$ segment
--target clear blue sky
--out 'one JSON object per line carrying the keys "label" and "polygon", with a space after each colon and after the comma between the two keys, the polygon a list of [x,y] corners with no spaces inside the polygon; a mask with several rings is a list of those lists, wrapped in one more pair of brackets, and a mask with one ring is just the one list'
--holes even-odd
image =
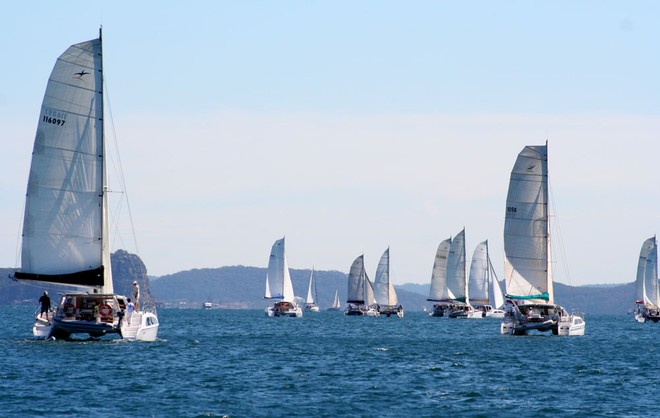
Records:
{"label": "clear blue sky", "polygon": [[105,128],[119,143],[139,249],[122,232],[112,245],[139,253],[151,274],[162,275],[188,269],[240,264],[266,267],[271,243],[285,235],[290,267],[347,270],[354,258],[363,253],[372,276],[381,253],[390,245],[394,283],[428,283],[437,244],[465,227],[469,258],[477,243],[488,238],[495,266],[502,275],[502,235],[506,190],[511,167],[522,146],[549,141],[551,185],[563,246],[557,248],[556,280],[569,284],[632,282],[641,243],[660,228],[658,156],[660,152],[660,3],[653,1],[505,1],[373,1],[256,1],[142,2],[112,1],[47,3],[31,1],[5,3],[0,20],[0,37],[4,57],[0,66],[0,165],[0,266],[15,267],[30,155],[43,92],[54,61],[69,45],[96,37],[103,24],[105,75],[113,125]]}

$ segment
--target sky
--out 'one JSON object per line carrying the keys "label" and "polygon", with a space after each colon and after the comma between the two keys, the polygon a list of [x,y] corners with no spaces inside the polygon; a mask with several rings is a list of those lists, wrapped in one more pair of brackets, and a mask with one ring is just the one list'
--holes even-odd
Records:
{"label": "sky", "polygon": [[96,38],[102,24],[106,105],[106,134],[118,150],[126,186],[112,245],[139,254],[151,275],[159,276],[196,268],[212,268],[230,265],[267,266],[271,244],[285,235],[289,268],[346,271],[361,253],[372,278],[381,254],[390,246],[393,283],[429,283],[437,244],[465,228],[468,260],[478,242],[488,239],[492,261],[501,279],[503,275],[503,232],[505,201],[511,167],[523,146],[548,143],[556,281],[571,285],[632,282],[642,242],[660,229],[660,75],[660,3],[653,1],[326,1],[69,1],[52,5],[30,0],[5,4],[0,19],[0,41],[4,48],[0,68],[0,267],[18,267],[23,207],[33,141],[46,82],[57,57],[72,44]]}

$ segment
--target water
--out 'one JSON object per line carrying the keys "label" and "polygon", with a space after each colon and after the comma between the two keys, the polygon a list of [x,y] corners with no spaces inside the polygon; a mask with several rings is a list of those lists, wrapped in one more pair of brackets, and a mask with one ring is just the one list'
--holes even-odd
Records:
{"label": "water", "polygon": [[32,340],[31,333],[31,307],[3,307],[0,316],[3,332],[0,341],[0,415],[5,416],[88,416],[187,417],[210,416],[250,417],[283,415],[289,417],[334,416],[388,417],[417,416],[491,417],[495,416],[576,417],[657,416],[660,405],[657,378],[660,354],[657,343],[660,324],[638,324],[629,316],[588,317],[585,337],[558,337],[547,335],[516,337],[499,335],[499,320],[459,320],[432,318],[422,312],[407,312],[405,319],[346,317],[339,312],[305,313],[304,318],[267,318],[262,311],[199,310],[160,309],[161,325],[158,342],[94,341],[69,342]]}

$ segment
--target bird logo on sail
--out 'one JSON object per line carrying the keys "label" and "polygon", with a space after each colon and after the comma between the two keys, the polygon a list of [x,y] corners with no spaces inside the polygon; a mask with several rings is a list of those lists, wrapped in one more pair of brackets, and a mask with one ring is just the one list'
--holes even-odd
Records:
{"label": "bird logo on sail", "polygon": [[90,74],[89,72],[85,72],[84,68],[83,70],[79,71],[81,72],[74,73],[73,78],[75,79],[82,80],[82,77],[85,75]]}

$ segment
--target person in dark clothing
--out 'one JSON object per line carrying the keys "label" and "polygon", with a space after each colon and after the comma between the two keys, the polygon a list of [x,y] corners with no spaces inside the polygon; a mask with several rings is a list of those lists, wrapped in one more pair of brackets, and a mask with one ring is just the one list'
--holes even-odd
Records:
{"label": "person in dark clothing", "polygon": [[48,291],[44,291],[44,294],[40,297],[39,302],[41,306],[40,313],[40,317],[43,317],[43,314],[46,313],[46,319],[49,320],[49,311],[51,307],[51,301],[48,295]]}

